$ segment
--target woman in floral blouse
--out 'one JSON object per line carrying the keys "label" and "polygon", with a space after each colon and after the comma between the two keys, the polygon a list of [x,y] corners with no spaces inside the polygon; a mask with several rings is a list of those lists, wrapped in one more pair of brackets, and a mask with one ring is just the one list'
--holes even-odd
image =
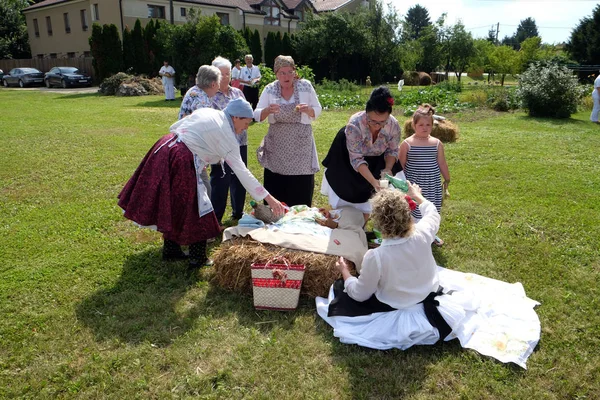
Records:
{"label": "woman in floral blouse", "polygon": [[348,124],[338,132],[323,163],[326,169],[323,180],[321,192],[329,197],[329,202],[332,207],[352,206],[362,211],[367,219],[371,211],[371,207],[368,201],[373,193],[380,190],[379,181],[383,171],[393,175],[402,169],[397,158],[400,135],[400,128],[397,120],[391,115],[394,100],[388,88],[380,87],[373,90],[366,106],[366,110],[357,113],[350,117]]}

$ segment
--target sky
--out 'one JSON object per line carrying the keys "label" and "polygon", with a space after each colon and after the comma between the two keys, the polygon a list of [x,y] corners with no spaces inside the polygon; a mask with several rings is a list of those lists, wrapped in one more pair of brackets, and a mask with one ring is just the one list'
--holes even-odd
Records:
{"label": "sky", "polygon": [[458,0],[427,0],[423,1],[403,0],[383,0],[384,4],[391,3],[402,18],[410,8],[417,4],[427,9],[432,22],[436,21],[442,13],[447,12],[446,25],[452,25],[460,20],[476,39],[486,37],[491,27],[499,24],[499,40],[507,36],[511,36],[515,33],[520,21],[529,17],[534,18],[543,43],[556,44],[568,41],[572,30],[579,24],[580,20],[586,17],[591,17],[594,9],[600,2],[599,0]]}

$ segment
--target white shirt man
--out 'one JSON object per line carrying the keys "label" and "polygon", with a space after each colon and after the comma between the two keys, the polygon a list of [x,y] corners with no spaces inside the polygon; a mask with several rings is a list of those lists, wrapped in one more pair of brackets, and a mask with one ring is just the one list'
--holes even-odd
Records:
{"label": "white shirt man", "polygon": [[175,71],[173,67],[169,65],[168,61],[164,61],[164,65],[160,68],[159,74],[162,78],[162,81],[165,92],[165,97],[166,101],[170,101],[175,100],[175,94],[174,79]]}
{"label": "white shirt man", "polygon": [[260,71],[258,67],[253,65],[253,59],[252,55],[246,55],[245,59],[246,65],[241,69],[241,73],[240,78],[241,88],[247,101],[251,103],[253,109],[255,109],[257,105],[259,97],[258,96],[258,88],[257,83],[261,80],[261,75]]}

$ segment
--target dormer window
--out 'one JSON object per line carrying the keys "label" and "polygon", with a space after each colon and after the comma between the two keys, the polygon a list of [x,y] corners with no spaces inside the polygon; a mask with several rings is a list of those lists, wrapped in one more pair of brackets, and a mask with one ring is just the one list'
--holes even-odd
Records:
{"label": "dormer window", "polygon": [[261,11],[266,13],[264,20],[266,25],[280,26],[280,8],[278,4],[273,0],[269,0],[264,3],[261,7]]}

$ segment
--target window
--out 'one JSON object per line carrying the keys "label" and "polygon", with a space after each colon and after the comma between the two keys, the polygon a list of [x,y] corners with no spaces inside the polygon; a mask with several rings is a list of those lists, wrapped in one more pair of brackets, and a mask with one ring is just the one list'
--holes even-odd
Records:
{"label": "window", "polygon": [[300,22],[304,22],[305,20],[305,11],[303,10],[296,10],[295,13],[296,16],[298,16]]}
{"label": "window", "polygon": [[182,7],[180,10],[181,16],[182,17],[186,17],[186,8]]}
{"label": "window", "polygon": [[266,25],[270,25],[279,26],[280,24],[280,9],[276,2],[272,0],[265,2],[265,4],[261,6],[261,11],[265,12],[265,16],[264,20]]}
{"label": "window", "polygon": [[165,6],[148,5],[148,18],[166,19],[165,9]]}
{"label": "window", "polygon": [[75,52],[68,52],[67,55],[67,57],[73,59],[71,58],[75,58]]}
{"label": "window", "polygon": [[91,57],[91,52],[89,51],[84,51],[84,57]]}
{"label": "window", "polygon": [[229,14],[227,13],[221,13],[217,12],[216,14],[219,18],[222,25],[229,25]]}
{"label": "window", "polygon": [[33,19],[33,24],[35,37],[39,37],[40,35],[39,31],[39,27],[38,20],[37,19]]}
{"label": "window", "polygon": [[50,53],[50,58],[52,59],[56,59],[57,57],[57,53]]}
{"label": "window", "polygon": [[38,54],[35,56],[39,59],[43,59],[44,58],[44,54]]}
{"label": "window", "polygon": [[65,30],[66,33],[70,33],[71,31],[69,19],[69,17],[68,13],[64,13],[63,16],[64,20]]}
{"label": "window", "polygon": [[93,19],[94,21],[98,21],[100,20],[99,11],[99,7],[98,3],[94,3],[92,7],[93,13]]}
{"label": "window", "polygon": [[52,36],[53,32],[52,31],[51,17],[49,16],[47,16],[46,19],[47,30],[48,36]]}
{"label": "window", "polygon": [[80,11],[81,22],[82,30],[87,32],[88,28],[87,14],[85,9],[81,10]]}

